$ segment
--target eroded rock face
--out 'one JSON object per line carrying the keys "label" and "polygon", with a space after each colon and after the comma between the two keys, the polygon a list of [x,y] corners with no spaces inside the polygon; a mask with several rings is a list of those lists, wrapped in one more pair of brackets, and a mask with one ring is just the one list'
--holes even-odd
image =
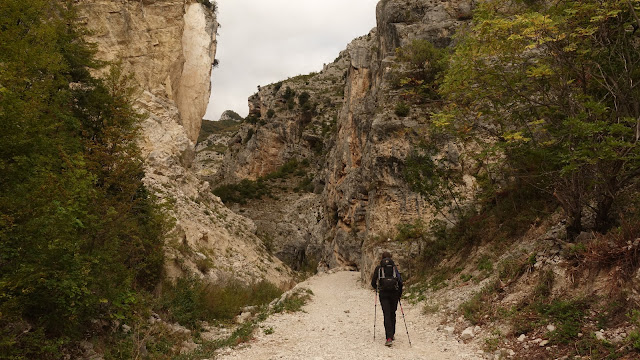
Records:
{"label": "eroded rock face", "polygon": [[133,75],[138,89],[136,106],[149,116],[142,122],[142,137],[140,144],[145,160],[145,182],[169,208],[170,215],[175,218],[175,224],[166,245],[168,275],[174,277],[190,272],[212,280],[232,275],[246,282],[267,278],[286,288],[290,285],[291,277],[286,267],[276,259],[270,260],[263,243],[256,237],[254,222],[229,211],[210,191],[209,184],[196,177],[191,167],[194,157],[194,146],[210,94],[210,77],[216,49],[216,30],[218,26],[213,12],[197,2],[189,0],[137,1],[109,0],[78,0],[80,22],[90,30],[89,41],[96,43],[99,59],[121,63],[125,73]]}
{"label": "eroded rock face", "polygon": [[[407,246],[398,246],[385,240],[395,235],[399,223],[411,223],[418,219],[428,221],[434,216],[432,207],[419,194],[412,192],[404,178],[405,162],[426,131],[430,108],[413,106],[409,116],[401,117],[394,113],[395,106],[403,100],[401,92],[393,85],[394,73],[399,65],[395,55],[396,48],[407,45],[414,39],[425,39],[440,47],[450,46],[455,30],[471,17],[472,0],[387,0],[377,3],[377,28],[367,35],[354,40],[334,63],[328,65],[317,75],[284,81],[281,86],[267,85],[249,99],[250,110],[257,124],[246,125],[231,143],[219,175],[219,182],[236,182],[242,179],[255,179],[275,169],[292,157],[309,158],[314,166],[315,200],[306,204],[308,210],[296,213],[296,200],[282,203],[280,227],[295,229],[307,226],[316,232],[310,241],[294,231],[271,231],[282,248],[297,248],[307,246],[306,253],[311,253],[329,267],[356,266],[368,272],[377,263],[380,252],[386,249],[409,257],[418,250]],[[306,91],[321,105],[327,93],[340,94],[339,98],[326,101],[327,105],[307,118],[297,104],[289,109],[283,93],[288,86],[297,92]],[[254,211],[251,205],[246,210],[257,221],[259,231],[276,227],[264,211]],[[321,214],[322,218],[315,224],[309,224],[307,214]],[[457,154],[456,144],[448,144],[443,153]],[[312,152],[312,140],[322,144],[322,152]],[[309,131],[323,126],[332,129],[325,133]],[[283,250],[279,256],[288,257],[291,253]],[[269,117],[269,110],[275,110],[275,116]]]}
{"label": "eroded rock face", "polygon": [[399,64],[395,56],[396,48],[405,46],[415,39],[425,39],[439,47],[447,47],[452,41],[452,36],[460,25],[469,18],[472,3],[468,1],[388,0],[379,2],[377,8],[377,30],[373,39],[351,43],[352,62],[347,77],[345,94],[346,101],[340,115],[336,143],[327,157],[326,187],[323,194],[326,211],[337,213],[332,227],[334,252],[341,254],[336,259],[356,264],[367,274],[378,263],[381,250],[389,250],[397,255],[401,268],[404,259],[417,253],[418,249],[385,241],[395,235],[399,224],[412,223],[418,219],[429,221],[434,217],[434,210],[419,194],[412,192],[404,178],[405,162],[427,130],[428,108],[415,106],[408,117],[400,117],[393,112],[397,104],[403,100],[402,95],[393,85],[394,73]]}
{"label": "eroded rock face", "polygon": [[179,111],[178,122],[185,128],[187,136],[192,142],[196,141],[202,117],[205,113],[210,93],[210,81],[206,74],[210,75],[216,49],[216,38],[217,22],[214,14],[202,5],[196,2],[181,0],[152,1],[80,0],[78,6],[81,16],[80,21],[93,32],[89,38],[98,45],[98,58],[112,62],[121,62],[125,72],[133,74],[142,91],[148,91],[154,95],[172,100]]}

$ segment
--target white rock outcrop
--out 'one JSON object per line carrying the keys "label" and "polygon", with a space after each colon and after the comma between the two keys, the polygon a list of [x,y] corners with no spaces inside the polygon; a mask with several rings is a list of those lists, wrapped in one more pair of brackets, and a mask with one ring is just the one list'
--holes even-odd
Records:
{"label": "white rock outcrop", "polygon": [[165,247],[167,256],[166,270],[169,276],[180,276],[187,272],[197,274],[212,281],[232,275],[248,283],[265,277],[285,288],[290,286],[291,276],[286,266],[269,255],[261,241],[255,235],[255,226],[252,221],[231,212],[211,193],[209,184],[198,179],[190,167],[195,156],[194,148],[210,94],[210,77],[215,55],[217,23],[215,13],[203,5],[193,0],[134,1],[116,0],[77,0],[80,23],[89,29],[88,40],[97,45],[97,58],[111,62],[119,62],[125,73],[133,75],[138,90],[136,106],[148,115],[141,125],[142,131],[140,143],[145,161],[145,182],[169,208],[170,216],[176,220]]}

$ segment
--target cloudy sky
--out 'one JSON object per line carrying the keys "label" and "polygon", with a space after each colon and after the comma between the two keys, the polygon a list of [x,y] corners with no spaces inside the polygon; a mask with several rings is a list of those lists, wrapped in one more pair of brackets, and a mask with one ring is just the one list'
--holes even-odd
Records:
{"label": "cloudy sky", "polygon": [[216,57],[221,64],[212,72],[212,94],[205,119],[218,120],[223,110],[232,109],[244,117],[248,113],[247,98],[257,91],[257,85],[265,85],[297,75],[321,70],[323,64],[332,62],[351,40],[359,36],[367,34],[375,25],[375,7],[378,0],[218,0],[218,19],[221,25],[219,30],[218,45]]}

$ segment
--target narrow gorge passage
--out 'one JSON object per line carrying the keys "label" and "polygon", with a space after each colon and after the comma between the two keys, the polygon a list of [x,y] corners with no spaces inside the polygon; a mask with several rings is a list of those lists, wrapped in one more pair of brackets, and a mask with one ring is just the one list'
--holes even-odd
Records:
{"label": "narrow gorge passage", "polygon": [[483,359],[477,353],[474,347],[460,343],[456,339],[437,330],[438,322],[435,316],[422,314],[422,305],[403,304],[412,345],[409,346],[400,308],[398,310],[396,341],[390,348],[384,346],[384,331],[381,310],[378,303],[376,334],[376,342],[373,341],[374,293],[360,283],[360,272],[342,272],[318,275],[298,285],[312,290],[314,295],[309,303],[303,308],[304,312],[276,314],[260,324],[260,328],[256,332],[256,339],[247,345],[237,349],[225,349],[215,358],[224,360],[241,359],[263,360],[280,359],[290,360],[307,359],[320,360],[383,359],[408,360]]}

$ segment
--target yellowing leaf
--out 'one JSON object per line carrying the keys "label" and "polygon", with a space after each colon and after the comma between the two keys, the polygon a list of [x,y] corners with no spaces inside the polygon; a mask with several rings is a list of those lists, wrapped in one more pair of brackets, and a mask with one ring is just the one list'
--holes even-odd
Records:
{"label": "yellowing leaf", "polygon": [[529,122],[530,127],[531,126],[542,125],[546,124],[546,120],[542,119],[540,119],[535,121]]}
{"label": "yellowing leaf", "polygon": [[516,132],[512,133],[508,133],[503,136],[507,142],[511,143],[520,142],[527,142],[531,140],[530,138],[527,138],[522,135],[522,132]]}

